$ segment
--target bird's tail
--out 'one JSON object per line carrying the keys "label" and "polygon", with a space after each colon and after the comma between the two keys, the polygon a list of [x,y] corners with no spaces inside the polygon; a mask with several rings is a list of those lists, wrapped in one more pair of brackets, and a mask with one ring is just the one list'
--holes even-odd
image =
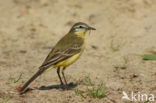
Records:
{"label": "bird's tail", "polygon": [[37,73],[32,76],[23,86],[24,87],[20,88],[20,92],[22,95],[24,91],[25,92],[26,87],[34,80],[46,70],[42,69],[39,69]]}

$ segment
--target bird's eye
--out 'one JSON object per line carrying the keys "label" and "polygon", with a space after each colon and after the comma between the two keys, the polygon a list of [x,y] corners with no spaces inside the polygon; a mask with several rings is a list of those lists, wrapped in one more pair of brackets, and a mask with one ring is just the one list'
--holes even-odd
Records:
{"label": "bird's eye", "polygon": [[79,28],[83,28],[83,26],[79,26]]}

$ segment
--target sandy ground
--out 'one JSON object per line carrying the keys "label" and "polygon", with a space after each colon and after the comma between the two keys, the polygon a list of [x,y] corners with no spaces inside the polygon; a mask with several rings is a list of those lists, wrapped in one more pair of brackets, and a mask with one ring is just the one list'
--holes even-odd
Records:
{"label": "sandy ground", "polygon": [[[139,93],[154,94],[156,97],[156,61],[143,61],[141,55],[148,53],[156,53],[156,0],[0,0],[0,78],[0,102],[3,103],[134,103],[127,100],[122,100],[122,91],[124,91],[130,95],[132,91],[136,93],[141,92]],[[20,97],[16,89],[20,85],[28,80],[38,69],[51,49],[60,38],[66,34],[74,23],[79,21],[84,22],[98,29],[86,35],[86,48],[83,54],[79,60],[68,68],[65,72],[68,83],[79,84],[71,90],[65,91],[53,88],[46,90],[38,90],[36,89]],[[105,84],[109,93],[106,97],[100,99],[89,97],[89,96],[85,99],[75,94],[75,89],[85,89],[84,80],[88,75],[96,85],[101,83]],[[56,73],[56,70],[52,70],[39,77],[36,82],[37,87],[46,86],[52,86],[59,85],[59,80]],[[11,78],[16,78],[22,73],[22,79],[15,83],[13,83]],[[33,84],[29,87],[33,88]]]}

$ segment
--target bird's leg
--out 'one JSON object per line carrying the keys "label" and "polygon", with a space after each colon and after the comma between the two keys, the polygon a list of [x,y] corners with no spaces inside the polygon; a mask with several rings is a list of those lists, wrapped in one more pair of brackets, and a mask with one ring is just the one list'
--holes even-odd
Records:
{"label": "bird's leg", "polygon": [[66,88],[67,86],[68,85],[64,74],[64,69],[65,71],[66,67],[63,67],[62,72],[63,77],[65,82]]}
{"label": "bird's leg", "polygon": [[61,78],[60,73],[60,67],[57,68],[57,73],[60,80],[61,85],[64,85]]}

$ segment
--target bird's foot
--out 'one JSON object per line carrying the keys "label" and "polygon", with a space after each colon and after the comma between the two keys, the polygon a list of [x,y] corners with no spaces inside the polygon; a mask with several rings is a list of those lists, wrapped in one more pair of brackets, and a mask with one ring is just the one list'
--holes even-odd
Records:
{"label": "bird's foot", "polygon": [[70,87],[67,85],[63,85],[62,89],[65,90],[70,90]]}

